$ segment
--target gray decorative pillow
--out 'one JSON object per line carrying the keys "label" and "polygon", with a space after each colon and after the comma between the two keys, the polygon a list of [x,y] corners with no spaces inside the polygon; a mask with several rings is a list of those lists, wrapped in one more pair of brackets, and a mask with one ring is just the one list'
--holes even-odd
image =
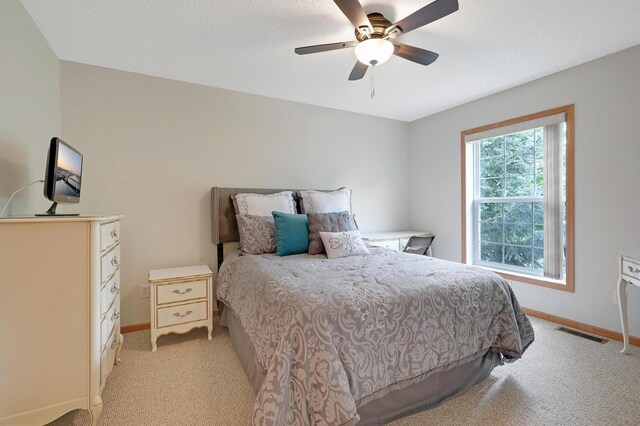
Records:
{"label": "gray decorative pillow", "polygon": [[360,255],[370,255],[370,253],[366,247],[364,242],[361,237],[359,231],[355,230],[353,231],[329,232],[319,232],[329,259]]}
{"label": "gray decorative pillow", "polygon": [[275,227],[273,216],[260,216],[240,214],[236,216],[240,238],[241,249],[243,253],[251,254],[276,253]]}
{"label": "gray decorative pillow", "polygon": [[308,254],[313,255],[326,253],[322,240],[320,236],[319,232],[327,232],[348,231],[356,229],[352,216],[346,211],[342,212],[336,213],[307,213],[309,232],[309,247]]}

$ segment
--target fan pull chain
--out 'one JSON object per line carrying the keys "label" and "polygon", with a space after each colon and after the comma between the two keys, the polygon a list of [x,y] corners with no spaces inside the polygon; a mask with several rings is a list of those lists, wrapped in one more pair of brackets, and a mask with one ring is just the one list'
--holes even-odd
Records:
{"label": "fan pull chain", "polygon": [[370,95],[372,100],[375,96],[375,66],[371,66],[372,70],[371,75],[371,93]]}

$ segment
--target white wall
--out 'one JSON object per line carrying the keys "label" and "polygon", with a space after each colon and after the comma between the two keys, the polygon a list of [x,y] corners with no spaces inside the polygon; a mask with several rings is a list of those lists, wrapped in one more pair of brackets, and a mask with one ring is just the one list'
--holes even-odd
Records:
{"label": "white wall", "polygon": [[[47,151],[51,137],[60,135],[60,100],[59,61],[23,7],[18,0],[2,0],[0,4],[0,211],[5,204],[12,192],[32,181],[43,178]],[[7,211],[7,215],[31,214],[35,211],[46,210],[48,203],[43,195],[42,184],[37,184],[16,196]]]}
{"label": "white wall", "polygon": [[[513,287],[522,305],[537,310],[613,330],[620,330],[618,309],[614,302],[614,291],[617,280],[616,251],[640,255],[640,46],[632,48],[414,122],[410,124],[411,158],[411,228],[432,230],[437,236],[433,246],[437,257],[458,261],[461,257],[460,208],[460,131],[568,104],[575,103],[575,205],[576,281],[574,294],[527,284],[514,283]],[[629,307],[633,335],[640,336],[640,290],[631,288]]]}
{"label": "white wall", "polygon": [[213,262],[214,247],[210,238],[210,187],[215,186],[282,188],[316,188],[327,189],[347,186],[353,189],[353,205],[361,228],[368,230],[404,229],[409,225],[408,200],[408,127],[406,123],[141,75],[62,61],[61,66],[63,138],[84,153],[83,191],[79,210],[83,213],[123,213],[123,325],[149,321],[149,300],[139,298],[139,285],[146,283],[149,269]]}

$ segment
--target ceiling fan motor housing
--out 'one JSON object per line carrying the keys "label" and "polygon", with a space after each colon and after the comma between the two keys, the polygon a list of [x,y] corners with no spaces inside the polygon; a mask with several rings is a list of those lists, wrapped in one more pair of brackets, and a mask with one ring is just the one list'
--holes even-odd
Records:
{"label": "ceiling fan motor housing", "polygon": [[395,38],[399,33],[399,27],[394,29],[398,31],[393,31],[386,33],[387,28],[391,27],[392,23],[381,14],[381,13],[369,13],[367,16],[373,29],[372,33],[368,27],[356,28],[355,33],[356,39],[361,42],[370,38]]}

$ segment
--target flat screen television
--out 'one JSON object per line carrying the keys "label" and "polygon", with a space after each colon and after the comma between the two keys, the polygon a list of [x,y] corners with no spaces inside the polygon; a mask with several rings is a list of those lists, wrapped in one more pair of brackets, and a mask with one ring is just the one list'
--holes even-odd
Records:
{"label": "flat screen television", "polygon": [[[45,174],[44,194],[46,198],[53,202],[53,206],[43,215],[61,215],[56,213],[56,208],[58,203],[67,204],[79,203],[81,190],[83,155],[74,148],[59,138],[55,137],[51,139],[49,148]],[[64,214],[64,216],[72,216],[78,214]]]}

